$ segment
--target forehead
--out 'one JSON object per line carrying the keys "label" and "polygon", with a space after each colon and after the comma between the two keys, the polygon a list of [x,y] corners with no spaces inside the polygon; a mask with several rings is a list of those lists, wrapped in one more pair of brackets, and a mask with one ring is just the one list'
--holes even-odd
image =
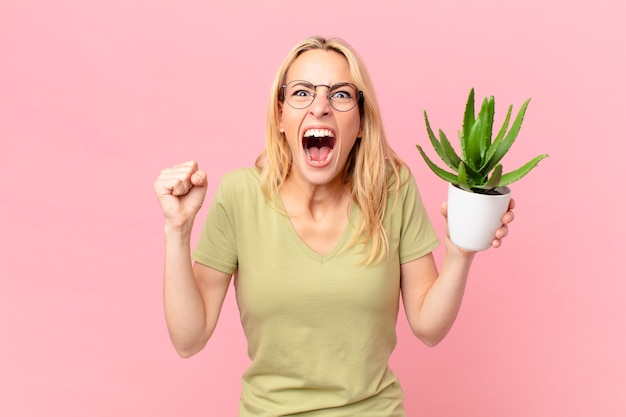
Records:
{"label": "forehead", "polygon": [[315,84],[325,84],[330,85],[339,82],[353,82],[350,71],[349,65],[345,57],[339,53],[334,51],[327,51],[319,49],[304,52],[296,58],[289,68],[286,75],[286,82],[297,80],[304,80],[309,81]]}

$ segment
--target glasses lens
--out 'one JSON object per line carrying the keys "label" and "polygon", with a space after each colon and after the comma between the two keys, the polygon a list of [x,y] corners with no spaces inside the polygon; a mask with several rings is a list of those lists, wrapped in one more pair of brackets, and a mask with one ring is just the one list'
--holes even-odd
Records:
{"label": "glasses lens", "polygon": [[[316,96],[316,89],[319,87],[327,87],[323,85],[316,86],[309,82],[300,80],[296,80],[289,83],[285,86],[285,99],[290,106],[297,109],[303,109],[311,105]],[[327,96],[330,101],[331,106],[337,110],[342,112],[349,111],[357,105],[359,92],[355,85],[349,83],[338,83],[331,86],[328,91]]]}
{"label": "glasses lens", "polygon": [[313,84],[303,81],[295,80],[286,85],[285,90],[285,99],[289,105],[297,109],[302,109],[308,107],[313,101],[315,97],[315,87]]}
{"label": "glasses lens", "polygon": [[336,110],[341,111],[347,111],[352,109],[357,103],[358,92],[357,88],[353,84],[347,83],[337,83],[330,87],[329,96],[331,104]]}

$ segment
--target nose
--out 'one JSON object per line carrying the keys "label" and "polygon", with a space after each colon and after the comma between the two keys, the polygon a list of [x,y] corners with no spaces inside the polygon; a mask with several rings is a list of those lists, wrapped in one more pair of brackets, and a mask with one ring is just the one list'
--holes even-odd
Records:
{"label": "nose", "polygon": [[328,115],[330,113],[331,109],[329,97],[328,98],[329,87],[325,85],[317,85],[316,88],[316,94],[312,103],[310,106],[309,110],[311,114],[317,117]]}

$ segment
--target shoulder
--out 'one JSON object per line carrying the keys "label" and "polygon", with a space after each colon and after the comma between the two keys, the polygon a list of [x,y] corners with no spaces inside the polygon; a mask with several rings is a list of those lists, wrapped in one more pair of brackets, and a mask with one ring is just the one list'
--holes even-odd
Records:
{"label": "shoulder", "polygon": [[235,203],[247,201],[251,199],[255,199],[262,195],[260,184],[260,173],[258,169],[253,167],[246,167],[237,169],[226,173],[221,178],[216,191],[215,196],[216,201],[224,203],[229,202]]}
{"label": "shoulder", "polygon": [[251,167],[244,168],[240,168],[227,173],[222,176],[219,187],[221,191],[229,190],[239,192],[246,190],[256,189],[260,187],[260,172],[257,168]]}
{"label": "shoulder", "polygon": [[260,169],[253,167],[246,167],[244,168],[239,168],[231,171],[225,174],[222,178],[222,182],[228,183],[239,184],[243,184],[251,182],[260,183]]}
{"label": "shoulder", "polygon": [[403,196],[408,192],[410,192],[417,187],[415,179],[409,167],[405,163],[401,162],[395,165],[391,161],[387,161],[388,189],[388,194],[390,197],[398,193]]}

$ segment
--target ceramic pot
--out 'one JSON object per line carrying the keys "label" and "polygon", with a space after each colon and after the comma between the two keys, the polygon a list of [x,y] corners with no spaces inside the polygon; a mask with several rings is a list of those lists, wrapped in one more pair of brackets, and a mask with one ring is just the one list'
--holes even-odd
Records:
{"label": "ceramic pot", "polygon": [[507,211],[511,196],[511,190],[507,187],[502,187],[495,189],[499,194],[489,195],[469,192],[449,183],[448,194],[448,225],[450,237],[453,243],[462,248],[473,251],[481,251],[489,248],[495,236],[496,230],[502,226],[502,217]]}

